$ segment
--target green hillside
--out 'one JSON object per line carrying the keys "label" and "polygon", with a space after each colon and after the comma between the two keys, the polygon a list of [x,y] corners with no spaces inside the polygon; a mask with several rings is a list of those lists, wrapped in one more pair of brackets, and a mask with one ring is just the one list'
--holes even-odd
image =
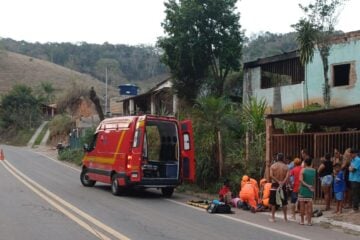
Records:
{"label": "green hillside", "polygon": [[[122,44],[115,45],[106,43],[102,44],[89,44],[84,42],[76,44],[70,43],[31,43],[23,41],[17,41],[10,39],[1,39],[1,47],[7,51],[3,51],[0,55],[0,92],[6,92],[14,83],[24,83],[34,87],[45,81],[52,82],[59,91],[70,88],[75,84],[82,84],[87,87],[93,85],[99,93],[99,96],[104,96],[105,69],[107,68],[108,78],[109,85],[113,87],[110,93],[117,96],[117,86],[121,84],[134,83],[140,87],[140,91],[144,92],[159,82],[165,79],[170,75],[167,68],[160,61],[161,50],[151,46],[130,46]],[[297,49],[297,44],[295,40],[295,33],[279,34],[266,32],[254,35],[247,40],[244,46],[243,53],[243,62],[255,60],[258,58],[279,54]]]}
{"label": "green hillside", "polygon": [[160,50],[154,47],[141,45],[137,46],[130,46],[122,44],[115,45],[106,43],[102,44],[89,44],[84,42],[73,44],[75,43],[31,43],[24,41],[17,41],[7,38],[1,40],[1,44],[4,49],[36,58],[48,61],[68,68],[79,72],[88,74],[105,83],[105,77],[106,67],[110,85],[116,87],[121,84],[132,82],[141,85],[142,83],[161,75],[168,73],[166,66],[160,62]]}

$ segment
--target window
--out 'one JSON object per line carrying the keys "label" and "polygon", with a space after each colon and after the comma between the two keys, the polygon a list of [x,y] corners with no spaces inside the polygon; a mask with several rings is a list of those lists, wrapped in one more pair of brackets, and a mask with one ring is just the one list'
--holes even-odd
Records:
{"label": "window", "polygon": [[351,64],[344,64],[340,65],[334,65],[333,68],[333,86],[345,86],[350,84],[350,68]]}
{"label": "window", "polygon": [[188,133],[184,133],[183,135],[184,141],[184,150],[190,150],[190,137]]}
{"label": "window", "polygon": [[136,129],[134,137],[133,147],[132,145],[133,148],[139,147],[140,143],[140,139],[141,131],[140,129]]}
{"label": "window", "polygon": [[147,145],[147,150],[146,148],[148,160],[157,161],[159,160],[161,145],[161,137],[160,135],[158,126],[154,125],[149,126],[148,124],[146,127],[146,132],[145,137],[146,143],[144,142],[144,146],[145,144]]}
{"label": "window", "polygon": [[144,136],[144,140],[143,149],[142,156],[144,159],[148,159],[148,146],[147,139],[147,135],[145,132]]}
{"label": "window", "polygon": [[300,62],[299,57],[294,58],[280,61],[265,63],[261,65],[261,89],[265,89],[270,88],[290,85],[297,84],[301,83],[304,79],[304,68]]}

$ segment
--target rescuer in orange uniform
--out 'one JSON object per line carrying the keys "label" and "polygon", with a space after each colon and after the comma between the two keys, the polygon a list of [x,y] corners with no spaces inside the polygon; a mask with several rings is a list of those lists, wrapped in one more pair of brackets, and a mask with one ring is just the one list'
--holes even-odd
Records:
{"label": "rescuer in orange uniform", "polygon": [[265,208],[269,207],[269,201],[270,195],[271,183],[267,182],[266,179],[262,179],[260,182],[260,196],[259,203],[262,204]]}
{"label": "rescuer in orange uniform", "polygon": [[248,204],[249,205],[252,212],[254,213],[256,212],[258,197],[259,189],[258,191],[258,186],[256,180],[252,179],[245,175],[244,175],[241,182],[241,189],[239,195],[241,201]]}

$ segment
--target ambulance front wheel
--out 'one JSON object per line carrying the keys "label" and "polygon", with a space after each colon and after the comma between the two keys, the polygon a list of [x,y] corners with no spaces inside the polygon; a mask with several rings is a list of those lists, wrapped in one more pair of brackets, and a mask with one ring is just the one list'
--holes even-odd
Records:
{"label": "ambulance front wheel", "polygon": [[87,174],[87,170],[85,168],[81,171],[80,178],[81,182],[83,186],[88,187],[93,187],[95,185],[96,181],[92,180],[90,180],[88,175]]}
{"label": "ambulance front wheel", "polygon": [[169,198],[173,195],[174,189],[173,187],[164,187],[166,188],[161,188],[162,195],[167,198]]}

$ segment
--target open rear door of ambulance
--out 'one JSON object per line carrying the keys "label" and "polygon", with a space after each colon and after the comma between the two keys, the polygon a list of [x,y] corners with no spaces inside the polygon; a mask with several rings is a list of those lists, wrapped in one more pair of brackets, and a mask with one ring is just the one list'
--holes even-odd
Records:
{"label": "open rear door of ambulance", "polygon": [[128,161],[127,167],[127,171],[131,171],[130,180],[133,182],[137,182],[141,181],[142,172],[141,165],[142,167],[143,156],[144,138],[146,122],[146,116],[139,116],[137,120],[135,129],[133,142],[132,145],[132,154],[130,158]]}
{"label": "open rear door of ambulance", "polygon": [[181,148],[181,155],[182,179],[189,182],[195,182],[196,165],[195,160],[195,152],[194,145],[193,132],[192,125],[190,120],[185,120],[181,122],[180,123],[180,131],[181,137],[180,135],[182,147]]}

